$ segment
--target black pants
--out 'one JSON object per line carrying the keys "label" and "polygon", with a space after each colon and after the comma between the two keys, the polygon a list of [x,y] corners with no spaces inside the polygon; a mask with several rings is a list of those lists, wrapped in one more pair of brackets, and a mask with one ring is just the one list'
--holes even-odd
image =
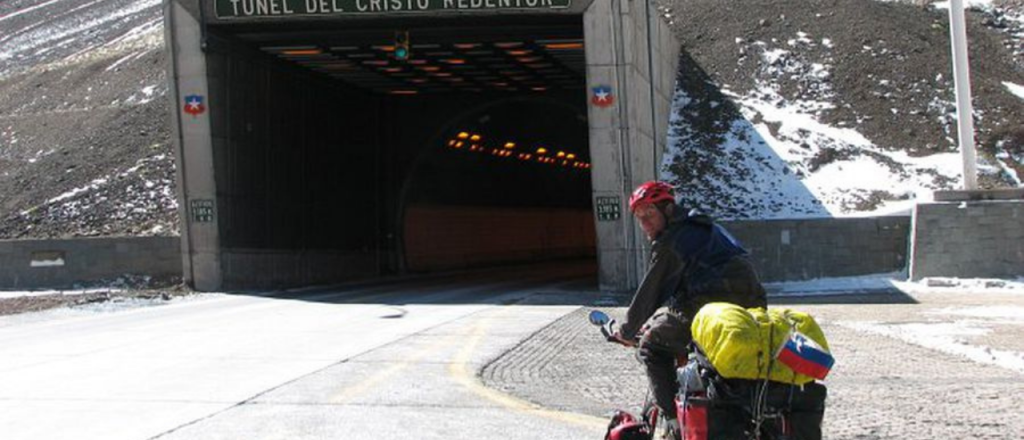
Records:
{"label": "black pants", "polygon": [[639,353],[645,367],[655,401],[662,414],[675,418],[674,398],[678,388],[675,367],[676,356],[685,356],[691,337],[689,322],[672,312],[658,313],[648,321],[649,328],[640,341]]}

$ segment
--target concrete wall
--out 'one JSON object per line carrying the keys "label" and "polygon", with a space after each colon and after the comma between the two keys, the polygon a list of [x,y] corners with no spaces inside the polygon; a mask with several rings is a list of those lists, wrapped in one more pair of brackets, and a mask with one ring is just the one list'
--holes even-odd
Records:
{"label": "concrete wall", "polygon": [[551,259],[593,257],[595,250],[594,224],[590,210],[508,208],[504,209],[455,206],[419,205],[407,208],[405,225],[406,265],[411,271],[448,270],[508,262],[539,261]]}
{"label": "concrete wall", "polygon": [[974,201],[918,204],[913,215],[914,229],[911,254],[910,279],[917,280],[927,277],[1024,277],[1024,200],[1007,201]]}
{"label": "concrete wall", "polygon": [[596,86],[610,86],[615,102],[609,106],[590,105],[588,115],[590,126],[590,145],[593,168],[592,182],[595,201],[617,199],[622,215],[617,219],[597,220],[600,286],[604,290],[627,290],[637,285],[646,265],[643,249],[644,240],[626,209],[624,200],[635,186],[645,181],[654,179],[667,141],[667,128],[680,46],[670,29],[654,9],[653,2],[629,0],[595,0],[584,14],[584,29],[587,64],[587,91],[590,96]]}
{"label": "concrete wall", "polygon": [[722,224],[751,251],[753,261],[764,281],[789,281],[895,272],[903,270],[906,264],[910,226],[910,217],[877,217],[871,218],[742,221],[723,222]]}
{"label": "concrete wall", "polygon": [[89,238],[54,240],[0,240],[0,288],[61,288],[94,281],[113,279],[127,274],[152,276],[155,280],[182,276],[182,263],[179,237],[114,237],[110,238]]}

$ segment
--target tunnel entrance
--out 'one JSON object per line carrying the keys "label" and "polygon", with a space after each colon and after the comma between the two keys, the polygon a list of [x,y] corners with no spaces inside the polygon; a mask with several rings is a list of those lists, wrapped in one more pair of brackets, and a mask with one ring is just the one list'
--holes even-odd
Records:
{"label": "tunnel entrance", "polygon": [[646,264],[644,241],[624,207],[628,192],[639,183],[656,178],[665,148],[680,45],[653,2],[606,0],[173,0],[164,3],[171,83],[181,208],[183,276],[196,290],[321,284],[362,277],[580,257],[596,262],[600,290],[624,290],[636,286]]}
{"label": "tunnel entrance", "polygon": [[203,29],[210,86],[210,114],[219,219],[220,254],[224,287],[293,286],[399,273],[435,271],[573,258],[595,258],[596,240],[592,210],[583,35],[579,16],[525,16],[346,21],[343,30],[335,22],[214,24]]}

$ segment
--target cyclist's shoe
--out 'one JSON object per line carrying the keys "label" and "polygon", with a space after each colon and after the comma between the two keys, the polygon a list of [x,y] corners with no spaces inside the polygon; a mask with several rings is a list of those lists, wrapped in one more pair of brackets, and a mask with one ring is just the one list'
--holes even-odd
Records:
{"label": "cyclist's shoe", "polygon": [[669,440],[681,440],[681,436],[678,422],[676,418],[671,418],[671,419],[662,417],[659,421],[658,434],[658,439]]}

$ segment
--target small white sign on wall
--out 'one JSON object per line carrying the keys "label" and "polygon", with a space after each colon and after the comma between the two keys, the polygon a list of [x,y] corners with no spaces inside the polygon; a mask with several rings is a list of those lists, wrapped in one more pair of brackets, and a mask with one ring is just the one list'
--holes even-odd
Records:
{"label": "small white sign on wall", "polygon": [[30,264],[30,267],[57,267],[65,265],[64,252],[58,251],[39,251],[35,252],[32,252]]}

